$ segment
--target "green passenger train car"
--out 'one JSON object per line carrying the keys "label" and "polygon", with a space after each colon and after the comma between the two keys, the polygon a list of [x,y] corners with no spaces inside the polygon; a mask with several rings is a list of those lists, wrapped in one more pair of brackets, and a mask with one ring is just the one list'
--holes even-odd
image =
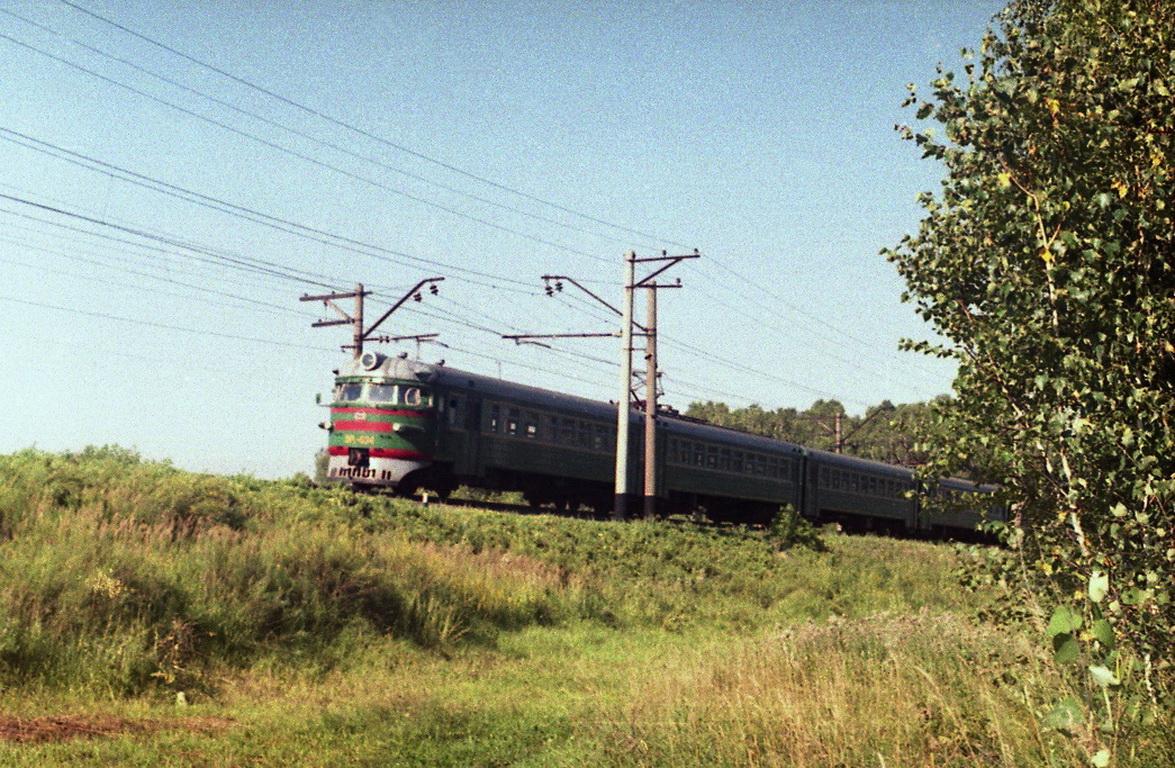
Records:
{"label": "green passenger train car", "polygon": [[[492,489],[521,491],[531,504],[605,513],[612,508],[617,414],[615,405],[445,367],[368,352],[339,371],[330,408],[327,478],[360,486],[389,488],[404,492],[427,487],[445,495],[461,484]],[[929,518],[919,504],[914,474],[909,469],[806,448],[802,446],[669,415],[658,416],[656,448],[658,510],[663,513],[702,512],[715,519],[765,523],[786,503],[815,520],[867,520],[902,529],[973,529],[981,516],[974,506]],[[629,488],[641,488],[643,461],[643,413],[630,410]],[[981,488],[965,481],[951,481],[944,493],[957,494]]]}

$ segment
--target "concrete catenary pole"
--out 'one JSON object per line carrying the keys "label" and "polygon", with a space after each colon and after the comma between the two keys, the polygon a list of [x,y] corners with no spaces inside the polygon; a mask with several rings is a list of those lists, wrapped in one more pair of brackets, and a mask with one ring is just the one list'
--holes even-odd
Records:
{"label": "concrete catenary pole", "polygon": [[354,359],[357,360],[363,355],[363,344],[365,335],[364,328],[364,287],[362,283],[357,283],[355,295],[355,315],[353,321],[353,349]]}
{"label": "concrete catenary pole", "polygon": [[646,391],[644,437],[644,482],[643,511],[646,519],[655,518],[657,511],[656,428],[657,402],[657,287],[653,284],[647,288],[646,347]]}
{"label": "concrete catenary pole", "polygon": [[621,317],[621,361],[619,397],[617,404],[617,434],[613,518],[625,519],[627,515],[627,498],[629,494],[628,473],[630,397],[632,373],[632,338],[633,298],[635,274],[635,252],[630,251],[625,255],[624,274],[624,290]]}

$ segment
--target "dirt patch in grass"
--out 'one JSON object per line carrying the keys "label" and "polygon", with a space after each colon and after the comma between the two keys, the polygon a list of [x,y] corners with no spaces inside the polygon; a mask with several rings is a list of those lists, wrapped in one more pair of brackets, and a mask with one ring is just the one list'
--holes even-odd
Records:
{"label": "dirt patch in grass", "polygon": [[107,737],[130,733],[148,733],[162,730],[179,729],[202,733],[214,733],[229,727],[233,721],[225,718],[205,717],[170,720],[130,719],[104,715],[80,715],[46,716],[24,718],[0,715],[0,741],[33,744],[64,741],[79,738]]}

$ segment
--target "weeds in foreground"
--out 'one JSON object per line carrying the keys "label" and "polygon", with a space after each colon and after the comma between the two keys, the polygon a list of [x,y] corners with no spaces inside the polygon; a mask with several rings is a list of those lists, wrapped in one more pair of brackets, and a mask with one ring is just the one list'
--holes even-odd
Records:
{"label": "weeds in foreground", "polygon": [[[664,676],[645,687],[608,735],[610,763],[617,765],[784,766],[798,768],[842,766],[1085,766],[1086,754],[1059,729],[1041,724],[1061,679],[1028,639],[993,630],[956,616],[923,612],[905,616],[881,615],[854,620],[802,625],[745,645],[734,653],[725,648],[680,674]],[[1135,737],[1117,765],[1146,767],[1170,764],[1172,745],[1164,723],[1158,721]]]}

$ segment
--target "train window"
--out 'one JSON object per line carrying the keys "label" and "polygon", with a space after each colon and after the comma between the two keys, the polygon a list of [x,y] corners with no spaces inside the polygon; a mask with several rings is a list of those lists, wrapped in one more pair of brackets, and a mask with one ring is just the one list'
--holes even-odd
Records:
{"label": "train window", "polygon": [[583,421],[578,421],[578,445],[585,448],[591,446],[591,425]]}
{"label": "train window", "polygon": [[417,387],[406,387],[400,394],[400,402],[406,405],[418,406],[426,403],[425,396],[421,389]]}
{"label": "train window", "polygon": [[506,433],[510,435],[517,435],[519,428],[519,409],[515,408],[510,408],[507,413],[506,428]]}
{"label": "train window", "polygon": [[743,452],[739,451],[734,451],[732,461],[732,470],[736,472],[742,472],[744,467],[743,456]]}
{"label": "train window", "polygon": [[561,422],[559,437],[560,442],[567,445],[575,445],[575,419],[564,417]]}
{"label": "train window", "polygon": [[396,401],[396,395],[397,385],[388,383],[369,383],[367,391],[367,400],[374,402],[383,402],[392,403]]}
{"label": "train window", "polygon": [[706,464],[707,468],[715,469],[718,468],[719,461],[718,450],[716,446],[708,446],[707,451]]}
{"label": "train window", "polygon": [[488,432],[496,433],[499,431],[500,413],[501,407],[497,404],[493,404],[490,409],[489,428]]}
{"label": "train window", "polygon": [[553,442],[558,442],[558,417],[552,415],[547,417],[547,422],[546,439],[547,439]]}
{"label": "train window", "polygon": [[767,460],[767,475],[773,478],[778,478],[780,474],[779,471],[779,458],[770,455]]}
{"label": "train window", "polygon": [[698,443],[693,443],[693,463],[697,466],[704,466],[705,458],[704,448],[702,444]]}
{"label": "train window", "polygon": [[841,487],[841,474],[840,470],[834,469],[831,472],[831,488],[839,490]]}
{"label": "train window", "polygon": [[719,465],[722,470],[727,471],[731,470],[731,449],[725,448],[720,451],[720,461]]}
{"label": "train window", "polygon": [[338,389],[336,397],[338,401],[357,401],[361,399],[363,384],[360,382],[352,382],[341,385]]}
{"label": "train window", "polygon": [[827,488],[831,485],[829,469],[828,467],[820,467],[820,477],[819,486]]}
{"label": "train window", "polygon": [[675,463],[677,460],[679,447],[677,439],[671,438],[669,442],[668,461]]}
{"label": "train window", "polygon": [[539,419],[538,415],[532,412],[526,412],[525,436],[529,439],[535,439],[538,435],[538,425]]}
{"label": "train window", "polygon": [[447,418],[449,426],[459,426],[461,423],[461,402],[460,398],[451,398],[448,403]]}
{"label": "train window", "polygon": [[593,442],[593,448],[597,450],[605,450],[608,442],[608,430],[606,426],[601,424],[596,424],[594,429]]}

